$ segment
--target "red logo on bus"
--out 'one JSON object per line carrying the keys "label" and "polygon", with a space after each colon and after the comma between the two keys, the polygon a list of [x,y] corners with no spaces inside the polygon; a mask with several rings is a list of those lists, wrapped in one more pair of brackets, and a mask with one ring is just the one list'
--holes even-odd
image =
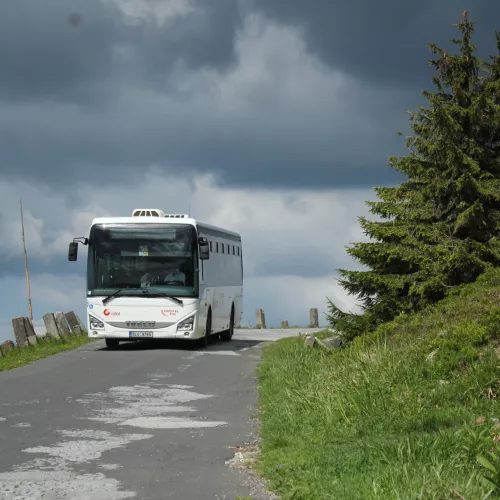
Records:
{"label": "red logo on bus", "polygon": [[112,312],[108,309],[104,309],[103,313],[104,313],[105,316],[113,315],[114,316],[119,316],[120,314],[120,312]]}
{"label": "red logo on bus", "polygon": [[165,316],[176,316],[177,314],[177,310],[173,309],[162,309],[161,312],[162,315]]}

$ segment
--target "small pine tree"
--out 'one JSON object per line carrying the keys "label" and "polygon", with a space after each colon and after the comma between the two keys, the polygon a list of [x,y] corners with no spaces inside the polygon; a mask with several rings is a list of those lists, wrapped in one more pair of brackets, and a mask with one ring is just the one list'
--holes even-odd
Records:
{"label": "small pine tree", "polygon": [[[441,300],[450,289],[475,280],[488,267],[500,264],[500,104],[500,58],[496,55],[488,65],[477,58],[472,38],[474,28],[465,11],[458,26],[462,37],[451,41],[459,47],[459,55],[450,55],[432,43],[428,47],[438,58],[429,62],[438,72],[432,79],[437,88],[437,92],[422,91],[430,106],[409,114],[414,136],[407,138],[408,156],[389,158],[389,166],[408,177],[406,181],[395,187],[374,188],[379,200],[367,202],[371,213],[379,217],[378,221],[370,221],[364,217],[359,218],[360,225],[372,241],[353,243],[346,252],[368,269],[359,271],[339,270],[341,286],[362,302],[363,315],[344,313],[329,300],[329,320],[333,328],[348,338],[362,334],[403,312],[410,312]],[[500,38],[497,32],[497,44],[500,55]]]}

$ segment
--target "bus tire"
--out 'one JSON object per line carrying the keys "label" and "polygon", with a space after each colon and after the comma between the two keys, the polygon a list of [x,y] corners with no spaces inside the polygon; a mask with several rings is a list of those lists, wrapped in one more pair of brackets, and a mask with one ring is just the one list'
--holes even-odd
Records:
{"label": "bus tire", "polygon": [[211,332],[211,326],[212,320],[211,309],[209,309],[207,316],[205,332],[205,334],[200,340],[200,346],[204,348],[208,346]]}
{"label": "bus tire", "polygon": [[109,349],[115,349],[118,347],[119,343],[120,342],[116,339],[108,338],[105,339],[106,347]]}
{"label": "bus tire", "polygon": [[234,332],[234,325],[235,319],[234,306],[233,304],[231,311],[230,322],[229,329],[224,331],[220,335],[221,340],[225,341],[229,341],[232,339]]}

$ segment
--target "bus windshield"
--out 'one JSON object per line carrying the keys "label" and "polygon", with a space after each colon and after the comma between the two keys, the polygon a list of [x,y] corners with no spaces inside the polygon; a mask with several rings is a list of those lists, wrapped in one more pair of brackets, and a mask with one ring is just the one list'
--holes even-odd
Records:
{"label": "bus windshield", "polygon": [[115,224],[106,226],[96,225],[91,230],[89,246],[87,278],[89,296],[107,295],[121,289],[120,295],[134,295],[146,293],[164,293],[168,295],[183,297],[196,297],[198,292],[197,267],[197,233],[194,225],[184,224]]}

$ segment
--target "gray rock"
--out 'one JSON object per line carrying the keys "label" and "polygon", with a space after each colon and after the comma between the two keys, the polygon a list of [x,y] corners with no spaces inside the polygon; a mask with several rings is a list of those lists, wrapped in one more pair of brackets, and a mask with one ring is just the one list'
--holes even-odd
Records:
{"label": "gray rock", "polygon": [[32,346],[36,345],[38,340],[36,336],[37,335],[30,335],[32,336],[28,336],[27,340],[29,345]]}
{"label": "gray rock", "polygon": [[253,463],[258,459],[259,453],[256,451],[239,451],[235,453],[233,458],[226,461],[226,465],[235,468],[244,468],[248,467],[252,463]]}
{"label": "gray rock", "polygon": [[323,344],[325,344],[326,347],[331,349],[335,348],[339,348],[343,343],[342,339],[340,337],[336,336],[331,336],[333,337],[329,337],[322,340]]}
{"label": "gray rock", "polygon": [[265,314],[263,309],[257,309],[256,312],[256,328],[261,329],[266,329],[266,325]]}
{"label": "gray rock", "polygon": [[30,320],[26,316],[25,321],[25,323],[26,331],[28,339],[32,336],[36,336],[36,334],[33,326]]}
{"label": "gray rock", "polygon": [[313,328],[317,328],[319,327],[318,310],[317,308],[311,308],[310,311],[310,316],[309,327]]}
{"label": "gray rock", "polygon": [[16,347],[13,341],[9,340],[6,341],[1,344],[1,349],[4,355],[5,354],[12,350]]}
{"label": "gray rock", "polygon": [[70,333],[70,328],[66,319],[65,315],[61,312],[56,312],[54,316],[60,336],[64,337],[68,336],[71,332]]}
{"label": "gray rock", "polygon": [[58,327],[53,313],[46,313],[43,317],[44,322],[48,336],[54,339],[59,339],[60,335]]}
{"label": "gray rock", "polygon": [[17,316],[12,319],[12,324],[17,346],[20,348],[22,348],[27,345],[26,317]]}
{"label": "gray rock", "polygon": [[74,334],[76,334],[75,329],[76,327],[80,327],[76,314],[72,311],[67,311],[64,315],[71,331]]}
{"label": "gray rock", "polygon": [[307,335],[305,339],[305,344],[304,342],[305,347],[310,348],[314,347],[316,343],[316,338],[312,336],[308,335]]}
{"label": "gray rock", "polygon": [[88,333],[87,329],[85,325],[80,319],[78,315],[76,315],[77,323],[78,321],[78,326],[80,327],[80,331],[82,334],[86,334]]}

